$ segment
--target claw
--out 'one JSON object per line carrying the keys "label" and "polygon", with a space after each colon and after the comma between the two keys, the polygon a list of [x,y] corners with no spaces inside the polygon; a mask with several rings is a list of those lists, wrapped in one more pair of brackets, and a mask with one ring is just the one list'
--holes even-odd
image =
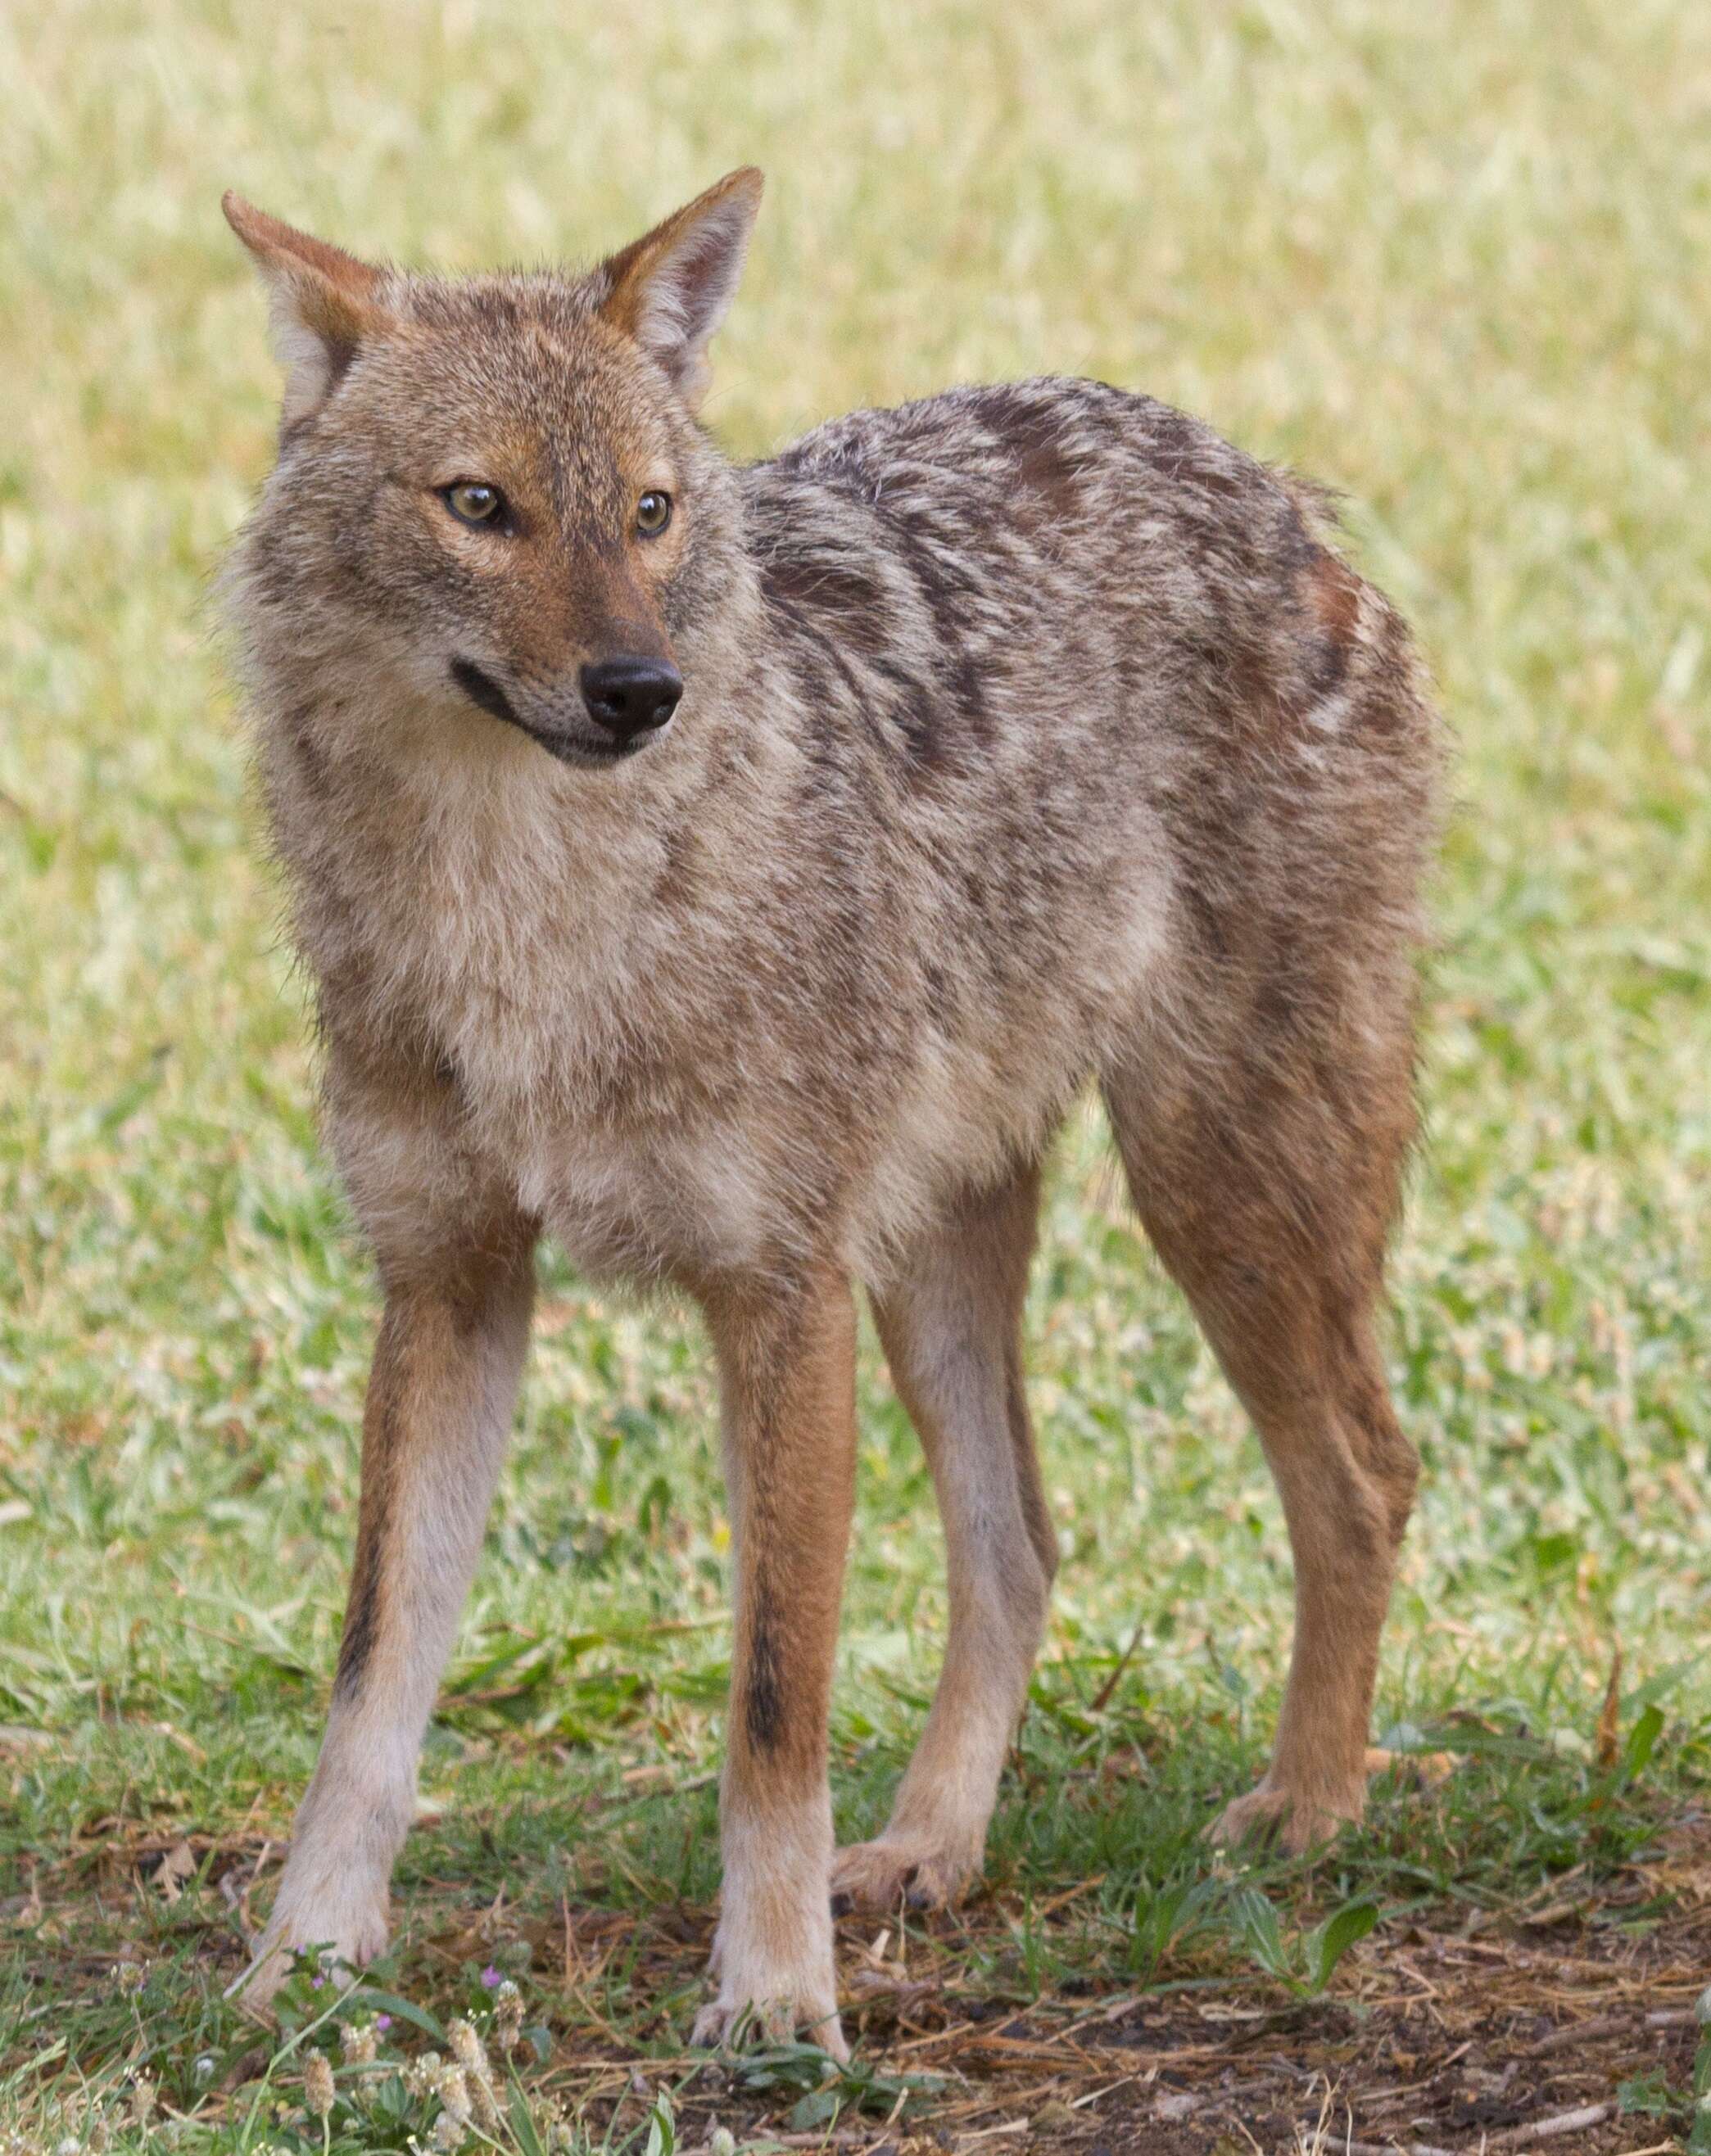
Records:
{"label": "claw", "polygon": [[[735,2005],[721,1999],[710,2004],[698,2012],[691,2030],[691,2043],[695,2047],[741,2050],[753,2037],[767,2046],[786,2044],[794,2040],[801,2016],[798,2009],[785,2001],[773,2002],[759,2011],[748,2005]],[[841,2064],[848,2064],[850,2053],[835,2010],[828,2016],[801,2024],[805,2041],[816,2044]]]}
{"label": "claw", "polygon": [[1330,1841],[1345,1825],[1358,1824],[1363,1807],[1364,1787],[1351,1798],[1333,1803],[1321,1796],[1309,1796],[1263,1781],[1255,1790],[1232,1801],[1205,1831],[1207,1840],[1232,1847],[1245,1845],[1266,1849],[1279,1843],[1291,1856],[1302,1856]]}
{"label": "claw", "polygon": [[938,1852],[918,1852],[891,1845],[883,1839],[839,1850],[834,1860],[831,1892],[832,1912],[839,1916],[864,1910],[880,1914],[895,1912],[901,1905],[919,1912],[949,1906],[959,1899],[971,1866],[955,1856]]}

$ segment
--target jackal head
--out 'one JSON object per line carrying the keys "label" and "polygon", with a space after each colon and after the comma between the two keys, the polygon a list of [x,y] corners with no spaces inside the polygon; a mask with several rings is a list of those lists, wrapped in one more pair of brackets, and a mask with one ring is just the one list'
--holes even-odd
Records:
{"label": "jackal head", "polygon": [[612,764],[663,735],[685,690],[674,640],[717,597],[737,526],[731,474],[694,421],[706,382],[706,350],[732,300],[762,190],[760,173],[737,170],[632,244],[582,276],[522,273],[443,281],[370,265],[227,194],[224,210],[269,285],[275,345],[286,373],[279,463],[245,541],[239,584],[251,644],[320,656],[321,678],[354,685],[334,700],[342,723],[356,726],[389,685],[411,710],[433,709],[467,731],[504,721],[568,764]]}

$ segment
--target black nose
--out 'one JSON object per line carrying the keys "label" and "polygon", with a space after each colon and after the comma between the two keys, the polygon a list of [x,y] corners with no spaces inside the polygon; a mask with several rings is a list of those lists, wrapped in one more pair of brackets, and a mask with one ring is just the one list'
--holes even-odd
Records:
{"label": "black nose", "polygon": [[662,660],[624,656],[586,665],[581,670],[580,684],[587,710],[597,723],[622,742],[629,742],[645,732],[663,726],[672,714],[682,694],[683,682],[676,667]]}

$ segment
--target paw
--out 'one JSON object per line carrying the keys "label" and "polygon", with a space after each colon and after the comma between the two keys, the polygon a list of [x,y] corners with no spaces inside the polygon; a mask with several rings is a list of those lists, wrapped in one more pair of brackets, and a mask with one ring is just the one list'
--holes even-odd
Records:
{"label": "paw", "polygon": [[1364,1807],[1364,1784],[1358,1781],[1349,1790],[1329,1796],[1323,1793],[1308,1793],[1272,1781],[1269,1775],[1251,1792],[1231,1802],[1207,1832],[1210,1840],[1234,1848],[1246,1842],[1280,1845],[1288,1854],[1300,1856],[1331,1840],[1346,1825],[1359,1823]]}
{"label": "paw", "polygon": [[743,1942],[722,1922],[712,1949],[710,1970],[720,1984],[717,1998],[697,2015],[691,2038],[695,2046],[729,2048],[755,2041],[767,2045],[789,2043],[800,2035],[843,2063],[850,2056],[839,2018],[829,1924],[823,1941],[805,1942],[805,1951],[794,1958],[774,1958]]}
{"label": "paw", "polygon": [[310,1947],[321,1948],[331,1974],[342,1988],[354,1983],[359,1970],[385,1951],[389,1938],[385,1892],[364,1897],[333,1897],[306,1905],[287,1901],[288,1887],[282,1886],[279,1902],[257,1944],[249,1967],[229,1987],[225,1996],[238,1999],[246,2010],[259,2018],[267,2018],[273,1998],[293,1969],[295,1953]]}
{"label": "paw", "polygon": [[833,1915],[840,1916],[856,1912],[894,1913],[900,1905],[922,1910],[950,1907],[958,1900],[979,1864],[949,1851],[904,1840],[881,1839],[836,1851],[830,1873],[830,1896]]}
{"label": "paw", "polygon": [[701,2010],[694,2024],[691,2042],[696,2047],[731,2049],[752,2042],[768,2046],[789,2043],[799,2036],[818,2046],[840,2063],[848,2064],[850,2054],[834,2001],[830,2008],[811,2002],[773,2000],[763,2006],[752,2002],[735,2003],[722,1994],[719,1999]]}

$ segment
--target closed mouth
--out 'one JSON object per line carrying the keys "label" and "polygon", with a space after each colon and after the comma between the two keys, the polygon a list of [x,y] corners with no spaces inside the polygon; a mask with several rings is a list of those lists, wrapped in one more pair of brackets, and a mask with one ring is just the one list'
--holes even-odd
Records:
{"label": "closed mouth", "polygon": [[516,728],[560,762],[573,766],[605,766],[622,762],[637,752],[652,735],[645,735],[626,741],[578,736],[541,729],[529,724],[520,716],[501,684],[475,662],[461,658],[453,660],[449,669],[453,680],[470,701],[488,714]]}
{"label": "closed mouth", "polygon": [[566,737],[552,737],[526,728],[537,743],[560,762],[570,764],[607,764],[622,762],[638,752],[645,744],[640,739],[625,742],[602,742],[596,740],[573,740]]}

